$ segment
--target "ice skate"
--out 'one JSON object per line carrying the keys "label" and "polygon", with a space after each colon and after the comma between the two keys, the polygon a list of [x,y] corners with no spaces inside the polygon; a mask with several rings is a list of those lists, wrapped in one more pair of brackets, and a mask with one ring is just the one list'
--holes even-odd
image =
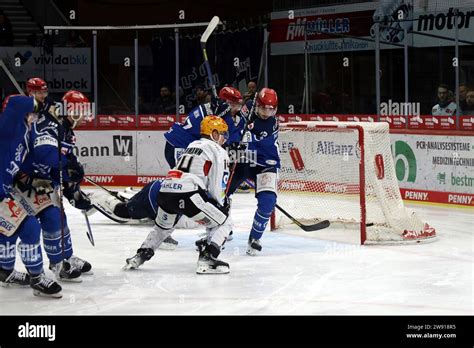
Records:
{"label": "ice skate", "polygon": [[80,277],[82,273],[79,269],[75,267],[69,262],[65,260],[55,264],[50,264],[49,269],[54,273],[57,280],[64,282],[72,282],[79,283],[83,281]]}
{"label": "ice skate", "polygon": [[198,260],[196,274],[226,274],[230,272],[229,264],[225,262],[218,259],[215,259],[211,256],[207,254],[200,255]]}
{"label": "ice skate", "polygon": [[201,240],[196,242],[196,246],[201,249],[199,256],[197,264],[197,268],[196,273],[199,274],[226,274],[230,272],[229,264],[212,256],[209,250],[209,246],[204,239],[204,243],[197,243],[203,240]]}
{"label": "ice skate", "polygon": [[0,286],[5,287],[20,287],[29,286],[30,284],[30,277],[27,273],[19,272],[15,270],[14,269],[9,271],[9,270],[0,269]]}
{"label": "ice skate", "polygon": [[68,260],[74,268],[78,269],[80,270],[82,274],[91,275],[93,274],[92,267],[92,265],[88,262],[74,255],[68,259]]}
{"label": "ice skate", "polygon": [[122,268],[123,270],[138,269],[144,262],[149,260],[154,256],[154,252],[153,249],[149,248],[141,248],[137,250],[137,254],[134,256],[130,258],[126,259],[126,265]]}
{"label": "ice skate", "polygon": [[249,238],[248,245],[248,247],[246,253],[251,256],[256,256],[260,251],[261,253],[262,248],[260,240]]}
{"label": "ice skate", "polygon": [[61,292],[62,288],[58,283],[51,279],[47,278],[45,274],[43,273],[36,276],[32,276],[30,279],[30,285],[33,289],[33,294],[36,296],[44,297],[61,298],[62,296]]}

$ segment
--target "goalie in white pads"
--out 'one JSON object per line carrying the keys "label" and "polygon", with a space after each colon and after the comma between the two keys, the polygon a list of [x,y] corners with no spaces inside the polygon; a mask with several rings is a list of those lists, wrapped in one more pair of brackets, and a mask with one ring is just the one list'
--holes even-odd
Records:
{"label": "goalie in white pads", "polygon": [[[201,123],[201,139],[191,143],[179,160],[175,168],[169,171],[166,179],[161,182],[157,181],[154,185],[145,187],[144,198],[152,197],[157,203],[157,208],[154,228],[138,250],[136,255],[128,259],[125,269],[135,269],[151,258],[158,247],[173,231],[180,217],[184,215],[206,227],[207,238],[197,244],[199,248],[199,256],[196,273],[200,274],[229,272],[229,264],[218,259],[222,246],[225,242],[231,230],[231,223],[229,217],[230,200],[224,195],[229,173],[229,158],[222,146],[228,138],[228,126],[222,118],[215,116],[206,116]],[[113,213],[126,215],[130,211],[130,207],[117,206]]]}
{"label": "goalie in white pads", "polygon": [[[134,223],[154,225],[158,207],[157,202],[157,198],[163,179],[159,179],[149,183],[140,190],[131,187],[127,188],[123,191],[112,191],[103,189],[89,194],[89,197],[92,202],[94,209],[115,222],[123,224],[128,223]],[[185,217],[179,219],[178,224],[174,227],[179,228],[193,229],[199,226],[197,223]],[[159,249],[168,250],[175,250],[179,243],[170,236],[160,244]]]}

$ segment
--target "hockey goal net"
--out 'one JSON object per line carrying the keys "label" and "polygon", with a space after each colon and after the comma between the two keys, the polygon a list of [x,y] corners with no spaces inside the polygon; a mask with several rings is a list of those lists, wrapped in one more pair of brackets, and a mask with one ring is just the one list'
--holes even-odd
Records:
{"label": "hockey goal net", "polygon": [[[329,220],[331,225],[324,230],[312,232],[324,239],[330,239],[365,244],[418,242],[432,240],[437,236],[435,230],[405,207],[399,190],[391,148],[388,123],[352,122],[299,122],[280,125],[279,144],[281,160],[281,167],[278,184],[278,205],[303,224],[312,224],[324,220]],[[282,228],[297,229],[296,225],[291,226],[291,221],[276,209],[271,224],[272,229]]]}

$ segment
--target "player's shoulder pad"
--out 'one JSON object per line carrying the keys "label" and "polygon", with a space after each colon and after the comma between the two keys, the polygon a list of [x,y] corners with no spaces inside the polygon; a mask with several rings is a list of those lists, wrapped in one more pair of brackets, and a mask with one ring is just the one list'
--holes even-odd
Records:
{"label": "player's shoulder pad", "polygon": [[250,114],[250,110],[252,110],[253,102],[252,100],[248,100],[242,107],[240,111],[241,116],[242,116],[246,119],[248,119]]}
{"label": "player's shoulder pad", "polygon": [[213,109],[211,103],[206,103],[201,105],[202,109],[204,112],[202,113],[204,118],[205,115],[206,116],[214,114]]}
{"label": "player's shoulder pad", "polygon": [[51,116],[47,114],[42,113],[38,119],[36,123],[36,127],[37,131],[42,133],[45,132],[50,134],[56,136],[58,135],[59,123]]}
{"label": "player's shoulder pad", "polygon": [[47,145],[55,147],[59,146],[58,145],[58,141],[56,137],[48,131],[44,131],[40,128],[40,124],[36,123],[35,123],[32,130],[33,131],[35,135],[34,140],[34,148]]}

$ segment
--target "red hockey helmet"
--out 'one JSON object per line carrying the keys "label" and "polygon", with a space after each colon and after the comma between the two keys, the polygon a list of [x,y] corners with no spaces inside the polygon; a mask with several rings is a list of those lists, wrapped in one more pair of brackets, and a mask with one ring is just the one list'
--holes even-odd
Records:
{"label": "red hockey helmet", "polygon": [[29,93],[32,91],[47,91],[48,89],[46,82],[43,79],[39,78],[32,78],[28,80],[26,84],[27,93]]}
{"label": "red hockey helmet", "polygon": [[221,89],[219,93],[219,98],[227,102],[238,103],[242,103],[243,99],[241,93],[236,88],[227,86]]}
{"label": "red hockey helmet", "polygon": [[88,98],[82,93],[74,90],[69,90],[71,91],[66,92],[62,98],[63,105],[65,109],[64,112],[65,115],[71,118],[72,128],[75,128],[80,121],[84,117],[90,117],[92,114],[91,106]]}
{"label": "red hockey helmet", "polygon": [[278,98],[276,93],[273,89],[267,88],[263,88],[258,94],[256,100],[256,108],[258,116],[265,119],[275,115],[277,111],[278,103]]}
{"label": "red hockey helmet", "polygon": [[241,93],[236,88],[228,86],[226,86],[221,89],[219,93],[219,97],[220,99],[225,101],[231,108],[231,112],[233,115],[237,113],[241,109],[243,101],[243,99]]}
{"label": "red hockey helmet", "polygon": [[73,104],[73,105],[85,103],[89,103],[89,99],[82,93],[78,91],[73,90],[69,90],[71,91],[66,92],[63,97],[62,99],[63,103],[65,101],[69,104]]}

